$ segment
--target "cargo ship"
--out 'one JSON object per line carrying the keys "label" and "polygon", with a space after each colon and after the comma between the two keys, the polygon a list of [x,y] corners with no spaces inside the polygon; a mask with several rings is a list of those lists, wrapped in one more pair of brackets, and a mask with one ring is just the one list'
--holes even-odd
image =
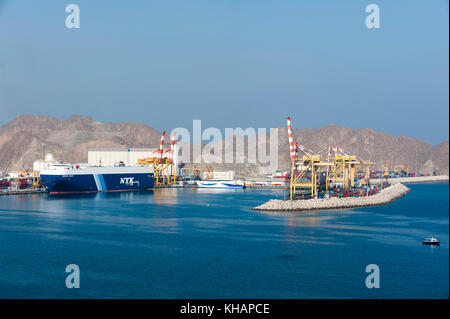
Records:
{"label": "cargo ship", "polygon": [[106,192],[123,191],[142,190],[154,187],[154,172],[152,167],[144,166],[126,166],[122,164],[113,166],[91,166],[81,167],[80,165],[66,164],[56,164],[40,172],[41,183],[45,186],[50,194],[84,193],[95,192]]}

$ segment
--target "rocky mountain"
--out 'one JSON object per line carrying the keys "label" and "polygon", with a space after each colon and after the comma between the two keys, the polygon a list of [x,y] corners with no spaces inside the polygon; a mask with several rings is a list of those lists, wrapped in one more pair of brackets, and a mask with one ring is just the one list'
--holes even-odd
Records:
{"label": "rocky mountain", "polygon": [[[378,132],[368,128],[355,129],[333,125],[329,125],[319,129],[304,129],[294,130],[294,137],[297,142],[317,152],[324,149],[329,145],[340,145],[348,154],[355,154],[364,159],[378,163],[373,166],[380,169],[384,168],[387,159],[391,170],[394,165],[403,164],[409,165],[411,171],[431,174],[435,170],[439,173],[448,175],[449,171],[449,144],[448,140],[438,145],[433,146],[427,142],[414,138],[402,136],[398,137],[382,132]],[[288,141],[287,130],[283,129],[279,133],[280,139],[280,143],[284,143],[283,148],[288,148]],[[288,154],[283,152],[280,161],[281,165],[289,163]]]}
{"label": "rocky mountain", "polygon": [[95,122],[92,118],[74,115],[65,120],[59,120],[53,117],[24,115],[16,118],[0,128],[0,172],[8,166],[8,171],[32,168],[33,161],[44,158],[44,153],[52,153],[56,160],[67,162],[87,162],[87,149],[94,147],[148,147],[152,145],[159,145],[160,133],[151,127],[132,122],[108,123]]}
{"label": "rocky mountain", "polygon": [[[52,153],[57,160],[67,162],[87,162],[87,149],[94,147],[158,147],[161,133],[149,126],[131,122],[109,123],[98,123],[91,118],[74,115],[64,121],[52,117],[25,115],[16,118],[10,122],[0,127],[0,172],[7,167],[9,171],[31,168],[34,160],[43,159],[44,153]],[[316,152],[324,149],[329,145],[339,145],[350,154],[356,154],[362,158],[376,162],[379,169],[383,168],[387,159],[391,168],[396,164],[408,164],[412,171],[418,171],[424,173],[431,173],[435,170],[440,173],[449,175],[449,144],[448,140],[438,145],[434,146],[424,141],[408,137],[396,137],[386,133],[378,132],[368,128],[356,129],[331,125],[318,129],[302,129],[294,130],[294,136],[297,142]],[[240,141],[236,140],[231,144],[235,146],[244,143],[245,154],[243,159],[244,163],[236,164],[212,164],[217,170],[228,169],[236,170],[238,176],[256,176],[261,170],[258,164],[249,164],[247,152],[249,139],[244,139]],[[278,137],[278,169],[289,169],[290,162],[287,129],[281,128],[277,129]],[[190,146],[192,159],[193,155],[193,146],[183,143],[184,147]],[[266,135],[266,149],[269,149],[269,136]],[[225,150],[225,140],[222,146]]]}
{"label": "rocky mountain", "polygon": [[448,175],[449,173],[449,141],[447,140],[437,145],[432,148],[432,154],[431,159],[427,161],[424,165],[424,170],[430,171],[435,168],[439,172]]}

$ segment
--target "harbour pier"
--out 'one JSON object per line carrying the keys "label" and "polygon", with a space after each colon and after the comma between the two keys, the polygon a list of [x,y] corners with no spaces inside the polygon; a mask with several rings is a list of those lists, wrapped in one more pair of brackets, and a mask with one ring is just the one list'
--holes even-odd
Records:
{"label": "harbour pier", "polygon": [[0,190],[0,195],[13,195],[32,194],[41,193],[45,193],[48,191],[44,188],[28,188],[24,189],[4,189]]}
{"label": "harbour pier", "polygon": [[382,205],[390,203],[408,193],[411,189],[400,183],[396,183],[382,190],[378,193],[372,196],[339,198],[319,199],[297,200],[271,200],[259,206],[252,208],[253,210],[268,211],[307,211],[316,210],[335,209],[352,208],[372,206]]}
{"label": "harbour pier", "polygon": [[[436,176],[422,176],[408,177],[388,178],[387,181],[389,184],[400,183],[406,184],[411,183],[409,184],[418,183],[423,183],[444,182],[448,182],[450,178],[446,175],[438,175]],[[386,182],[386,179],[371,179],[370,182],[372,184],[380,184]]]}

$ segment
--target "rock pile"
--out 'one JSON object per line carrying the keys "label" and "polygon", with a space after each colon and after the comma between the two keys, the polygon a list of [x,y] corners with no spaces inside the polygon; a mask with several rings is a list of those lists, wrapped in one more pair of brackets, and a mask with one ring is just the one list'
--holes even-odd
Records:
{"label": "rock pile", "polygon": [[271,200],[261,205],[254,208],[254,210],[271,211],[300,211],[317,210],[332,209],[351,208],[371,206],[387,204],[392,202],[396,199],[403,196],[409,192],[409,188],[400,183],[397,183],[384,189],[375,195],[364,197],[355,197],[337,198],[335,197],[327,199],[292,200]]}

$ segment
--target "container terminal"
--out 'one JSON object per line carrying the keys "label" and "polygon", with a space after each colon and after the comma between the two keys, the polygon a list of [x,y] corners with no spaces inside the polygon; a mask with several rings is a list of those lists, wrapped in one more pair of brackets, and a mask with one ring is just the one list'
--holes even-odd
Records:
{"label": "container terminal", "polygon": [[286,200],[305,200],[373,196],[388,186],[398,182],[407,183],[435,181],[448,181],[448,176],[431,176],[412,172],[407,164],[396,164],[390,167],[388,159],[384,164],[384,170],[370,169],[375,163],[348,152],[338,145],[329,145],[318,152],[312,151],[294,140],[291,118],[287,117],[287,124],[291,165],[290,171],[277,171],[265,176],[237,179],[234,171],[215,171],[211,165],[187,166],[179,160],[175,132],[170,137],[170,147],[165,150],[164,143],[166,132],[162,132],[159,147],[154,149],[112,148],[94,148],[88,150],[88,163],[71,164],[59,163],[48,153],[43,160],[34,161],[33,170],[6,173],[7,167],[0,173],[0,195],[8,195],[49,192],[54,193],[126,191],[159,188],[180,188],[185,187],[239,189],[283,189]]}
{"label": "container terminal", "polygon": [[[353,154],[348,153],[339,146],[330,145],[320,151],[315,152],[296,142],[293,135],[290,117],[287,117],[287,123],[291,164],[291,169],[289,181],[289,195],[288,200],[271,200],[252,209],[267,211],[301,211],[348,208],[381,205],[389,203],[409,192],[409,189],[394,178],[405,180],[419,178],[414,175],[410,175],[408,165],[394,165],[394,176],[389,170],[389,162],[386,161],[384,173],[380,174],[371,170],[369,166],[377,164]],[[448,181],[448,176],[434,176],[421,179],[425,181],[444,180]],[[377,184],[371,181],[372,177],[377,177]],[[404,169],[398,175],[400,168]]]}

